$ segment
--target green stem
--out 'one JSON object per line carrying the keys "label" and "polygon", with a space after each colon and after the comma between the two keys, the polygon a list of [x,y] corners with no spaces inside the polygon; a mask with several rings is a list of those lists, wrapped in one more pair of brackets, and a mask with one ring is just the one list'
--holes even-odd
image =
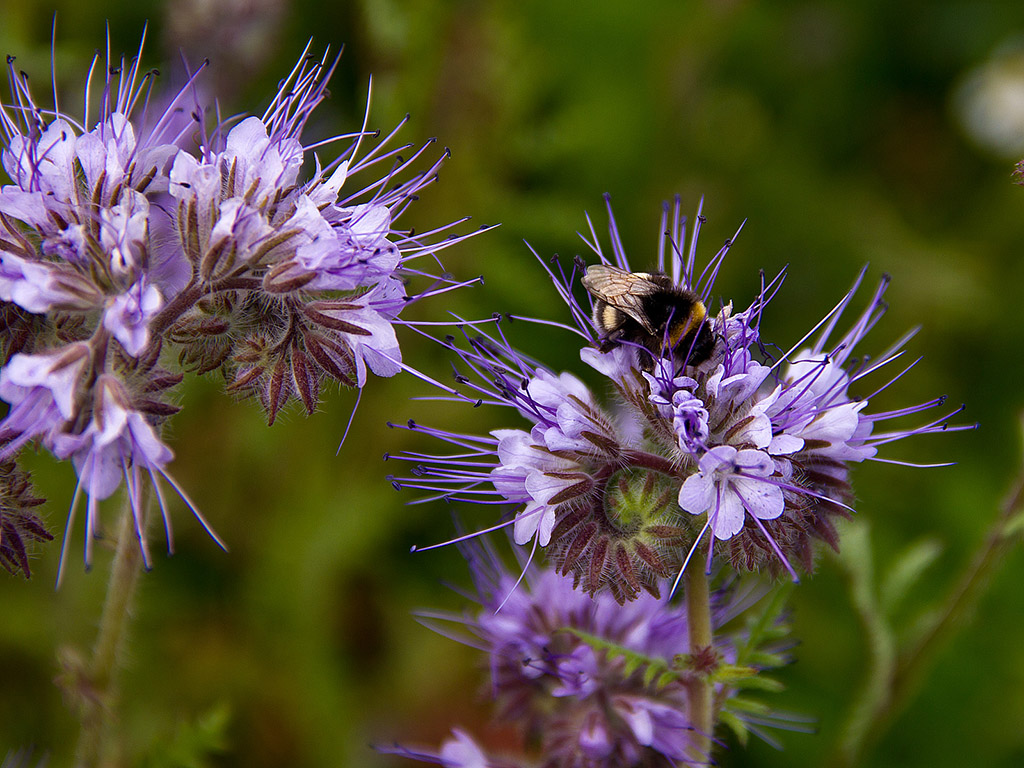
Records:
{"label": "green stem", "polygon": [[831,761],[834,768],[848,768],[856,763],[865,745],[871,738],[871,730],[878,712],[889,705],[897,661],[897,652],[891,630],[875,598],[874,570],[868,528],[863,524],[843,535],[843,546],[850,582],[851,598],[862,624],[866,648],[867,660],[859,691],[853,699]]}
{"label": "green stem", "polygon": [[132,605],[143,563],[141,549],[136,535],[134,517],[130,501],[126,492],[107,592],[92,659],[87,668],[88,694],[82,696],[81,727],[74,765],[78,768],[90,768],[98,764],[105,752],[109,752],[110,727],[116,713],[116,676],[121,658],[121,651],[127,632]]}
{"label": "green stem", "polygon": [[875,690],[869,707],[854,707],[854,713],[859,711],[857,723],[848,723],[847,732],[830,763],[837,768],[847,768],[858,764],[868,750],[891,726],[916,691],[921,680],[933,661],[937,651],[964,623],[963,619],[972,612],[982,594],[988,578],[1014,540],[1017,519],[1024,511],[1024,467],[1013,491],[983,540],[953,586],[935,618],[910,648],[900,651],[898,657],[876,667],[874,676],[885,676],[888,684],[884,696]]}
{"label": "green stem", "polygon": [[259,278],[230,276],[210,286],[205,284],[193,282],[184,287],[149,323],[149,329],[152,338],[157,338],[202,298],[213,294],[219,291],[242,290],[257,290],[261,284]]}
{"label": "green stem", "polygon": [[961,626],[960,619],[973,610],[991,573],[1014,541],[1011,525],[1015,517],[1024,511],[1024,469],[1017,481],[1017,487],[1004,505],[1000,514],[947,598],[946,607],[911,650],[904,654],[894,679],[893,692],[893,709],[899,709],[916,686],[922,671],[936,650],[949,636],[953,630]]}
{"label": "green stem", "polygon": [[[702,654],[713,645],[708,577],[701,567],[689,567],[685,574],[685,594],[687,606],[689,649],[692,658]],[[691,723],[694,729],[693,744],[693,760],[701,765],[710,762],[713,731],[713,688],[707,674],[696,674],[688,685],[688,697]]]}

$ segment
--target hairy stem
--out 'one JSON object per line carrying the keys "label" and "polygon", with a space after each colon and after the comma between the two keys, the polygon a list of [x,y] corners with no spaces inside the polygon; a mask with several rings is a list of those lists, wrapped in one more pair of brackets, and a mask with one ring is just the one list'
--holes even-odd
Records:
{"label": "hairy stem", "polygon": [[964,623],[963,619],[973,611],[986,586],[988,578],[1014,540],[1020,517],[1024,512],[1024,466],[1013,490],[987,534],[957,579],[933,620],[911,647],[874,658],[869,675],[879,683],[886,683],[883,691],[876,685],[867,687],[852,709],[853,714],[829,764],[837,768],[850,768],[860,763],[869,748],[889,729],[915,692],[923,676],[931,665],[938,650]]}
{"label": "hairy stem", "polygon": [[154,338],[160,337],[166,330],[201,299],[221,291],[242,290],[257,290],[261,285],[259,278],[251,277],[239,277],[231,276],[211,285],[204,284],[193,281],[183,289],[166,305],[159,312],[149,323],[150,334]]}
{"label": "hairy stem", "polygon": [[[700,655],[713,644],[709,587],[707,575],[702,568],[690,567],[685,574],[685,594],[687,606],[689,649],[691,657]],[[702,764],[710,762],[713,731],[713,687],[706,674],[698,674],[688,683],[688,699],[691,723],[694,729],[693,742],[693,760]]]}
{"label": "hairy stem", "polygon": [[621,459],[623,463],[633,466],[648,469],[672,477],[680,477],[679,465],[659,455],[637,450],[628,450],[623,452]]}
{"label": "hairy stem", "polygon": [[82,697],[81,726],[74,764],[77,768],[90,768],[101,763],[105,754],[110,752],[111,725],[116,713],[116,676],[122,656],[121,651],[127,632],[132,605],[143,563],[141,548],[136,536],[134,518],[129,496],[126,492],[119,528],[116,548],[93,656],[86,669],[89,688],[88,695]]}

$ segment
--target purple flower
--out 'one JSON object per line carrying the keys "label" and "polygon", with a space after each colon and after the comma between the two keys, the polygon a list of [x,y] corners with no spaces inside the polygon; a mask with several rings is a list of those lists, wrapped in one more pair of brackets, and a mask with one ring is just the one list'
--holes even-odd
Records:
{"label": "purple flower", "polygon": [[13,356],[0,372],[0,397],[11,405],[9,413],[0,424],[0,437],[7,442],[0,454],[4,458],[11,456],[27,441],[40,436],[49,437],[76,415],[75,397],[79,389],[82,376],[91,357],[88,344],[71,344],[55,353],[37,355],[19,354]]}
{"label": "purple flower", "polygon": [[491,480],[496,490],[508,500],[526,505],[517,515],[514,527],[514,537],[517,544],[526,544],[536,536],[538,545],[545,546],[549,543],[558,505],[567,499],[585,494],[593,483],[584,467],[571,459],[561,457],[543,444],[534,443],[528,434],[520,430],[495,430],[492,434],[498,439],[497,452],[500,464],[491,472]]}
{"label": "purple flower", "polygon": [[445,741],[442,745],[440,755],[441,764],[448,768],[488,768],[489,764],[483,752],[465,732],[459,729],[453,729],[451,738]]}
{"label": "purple flower", "polygon": [[[453,224],[416,236],[396,223],[421,190],[433,182],[443,158],[420,165],[429,143],[418,149],[392,145],[394,131],[370,147],[366,129],[314,143],[302,137],[307,120],[323,98],[337,60],[301,58],[263,113],[211,124],[194,86],[202,67],[169,99],[152,92],[157,72],[141,69],[141,46],[135,58],[94,62],[89,73],[106,72],[104,83],[88,83],[81,118],[35,103],[26,79],[10,64],[11,96],[0,104],[0,159],[12,183],[0,188],[0,292],[6,358],[0,361],[0,394],[12,407],[0,426],[0,458],[10,458],[31,439],[74,464],[86,502],[87,561],[97,526],[98,504],[124,483],[138,524],[142,473],[174,483],[166,470],[172,454],[161,438],[163,423],[179,409],[168,395],[183,377],[159,365],[174,355],[184,369],[204,373],[219,370],[233,392],[260,399],[271,423],[285,404],[296,399],[312,414],[325,380],[362,388],[371,373],[390,377],[405,368],[396,329],[407,303],[466,284],[416,268],[418,260],[436,262],[436,252],[462,238],[446,234]],[[337,146],[340,154],[325,167],[314,152]],[[431,282],[416,294],[405,281],[423,277]],[[143,526],[135,530],[145,551]]]}
{"label": "purple flower", "polygon": [[86,309],[94,305],[101,295],[76,274],[44,263],[30,261],[12,253],[0,251],[0,299],[15,303],[27,311],[38,314],[56,307]]}
{"label": "purple flower", "polygon": [[391,746],[377,746],[376,749],[381,753],[392,754],[420,761],[433,763],[448,768],[522,768],[533,764],[533,761],[521,762],[512,762],[506,759],[496,759],[489,756],[484,751],[470,735],[460,728],[452,728],[452,736],[442,742],[440,750],[424,749],[415,749],[399,745]]}
{"label": "purple flower", "polygon": [[143,276],[137,283],[129,288],[125,293],[113,298],[103,314],[103,325],[117,339],[128,354],[138,358],[149,342],[149,322],[163,306],[163,300],[158,290]]}
{"label": "purple flower", "polygon": [[[712,621],[717,638],[713,647],[698,652],[690,647],[686,608],[646,594],[624,606],[606,592],[593,598],[574,588],[572,579],[529,563],[521,576],[510,573],[493,549],[480,545],[463,546],[473,575],[480,607],[464,615],[426,613],[424,620],[429,627],[484,651],[489,658],[490,692],[497,722],[514,725],[523,744],[533,746],[516,764],[608,766],[689,764],[694,758],[694,728],[689,715],[689,685],[695,675],[710,674],[737,659],[736,637],[716,630],[758,596],[730,589],[718,591],[712,597]],[[438,756],[442,765],[495,765],[479,745],[459,730]],[[735,689],[715,683],[718,706],[730,709]],[[408,756],[430,759],[429,754],[404,752]]]}
{"label": "purple flower", "polygon": [[[643,589],[657,596],[660,579],[685,568],[703,540],[709,569],[716,547],[739,570],[812,570],[814,538],[839,547],[833,518],[851,513],[850,464],[873,459],[881,446],[913,435],[965,428],[947,425],[956,410],[916,426],[879,430],[880,424],[941,406],[941,397],[892,411],[873,411],[869,398],[856,393],[868,377],[881,378],[879,392],[903,376],[907,368],[887,376],[911,335],[904,336],[876,358],[854,356],[883,313],[886,277],[844,335],[832,339],[863,278],[863,271],[850,290],[817,326],[818,338],[807,346],[806,339],[775,360],[767,354],[760,326],[785,275],[764,284],[746,310],[734,311],[731,301],[706,317],[714,345],[697,365],[689,365],[688,350],[666,347],[657,360],[648,348],[605,334],[607,323],[579,303],[575,284],[586,263],[577,257],[570,272],[546,267],[574,322],[563,327],[584,343],[580,359],[602,376],[615,397],[607,405],[571,373],[556,374],[524,356],[506,340],[502,323],[494,335],[473,336],[483,326],[465,326],[468,352],[447,341],[468,371],[456,373],[456,388],[445,387],[448,399],[511,406],[530,423],[490,432],[496,440],[415,425],[416,429],[473,452],[448,455],[412,452],[394,456],[415,464],[414,477],[397,479],[398,485],[430,490],[445,499],[494,504],[504,499],[518,506],[513,522],[515,542],[544,547],[562,573],[570,573],[591,593],[608,587],[619,599],[633,599]],[[702,306],[712,307],[713,281],[734,241],[728,240],[701,271],[696,266],[697,237],[703,218],[699,213],[688,243],[678,199],[674,208],[664,207],[660,230],[663,235],[655,270],[668,276],[675,289],[694,293]],[[592,226],[585,240],[601,263],[633,272],[609,209],[612,252],[606,255]]]}
{"label": "purple flower", "polygon": [[692,514],[706,514],[711,530],[718,539],[729,539],[743,528],[747,513],[761,520],[772,520],[782,514],[785,505],[781,487],[764,481],[775,472],[775,464],[767,452],[751,449],[738,450],[730,445],[721,445],[708,450],[701,456],[697,472],[686,478],[679,491],[679,506]]}
{"label": "purple flower", "polygon": [[128,394],[116,378],[104,374],[94,387],[96,400],[91,420],[85,430],[79,433],[54,433],[49,446],[57,458],[72,460],[79,477],[79,485],[88,496],[86,515],[86,563],[91,563],[91,549],[98,518],[98,502],[110,496],[125,480],[129,490],[129,499],[135,521],[135,530],[143,549],[144,560],[149,561],[142,516],[144,512],[139,481],[141,471],[166,477],[165,467],[174,455],[161,441],[155,431],[142,414],[132,409]]}
{"label": "purple flower", "polygon": [[[333,379],[349,386],[364,387],[368,371],[390,377],[405,368],[394,326],[402,323],[398,316],[409,302],[459,286],[446,276],[432,278],[434,284],[419,294],[407,295],[404,278],[419,273],[413,262],[461,239],[432,240],[448,227],[416,237],[401,229],[396,221],[424,187],[434,182],[441,160],[403,180],[426,149],[426,145],[403,158],[398,154],[409,147],[386,147],[393,133],[359,157],[364,132],[337,137],[329,142],[304,145],[301,137],[309,116],[326,95],[326,86],[336,65],[325,56],[318,62],[304,58],[289,75],[264,115],[218,126],[203,140],[198,157],[178,154],[171,169],[169,192],[178,208],[178,231],[183,251],[194,271],[193,282],[223,293],[231,307],[196,307],[182,316],[172,331],[186,347],[182,358],[201,372],[223,366],[233,392],[258,397],[272,423],[281,407],[291,399],[300,400],[309,414],[315,409],[323,381]],[[350,139],[336,161],[323,168],[314,154],[315,173],[304,181],[299,174],[312,149]],[[390,161],[386,176],[353,188],[353,180]]]}

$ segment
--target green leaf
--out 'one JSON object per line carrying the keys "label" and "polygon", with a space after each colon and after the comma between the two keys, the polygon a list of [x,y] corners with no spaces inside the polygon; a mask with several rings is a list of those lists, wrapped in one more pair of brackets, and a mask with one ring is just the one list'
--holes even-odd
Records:
{"label": "green leaf", "polygon": [[938,558],[942,551],[942,546],[937,540],[925,539],[911,545],[899,555],[889,569],[880,587],[879,601],[883,612],[891,617],[907,594],[924,573]]}
{"label": "green leaf", "polygon": [[1007,520],[1002,532],[1005,539],[1009,539],[1024,534],[1024,509],[1014,514]]}
{"label": "green leaf", "polygon": [[645,686],[650,686],[659,675],[665,675],[665,670],[659,670],[657,664],[648,664],[644,671],[643,678],[643,682]]}
{"label": "green leaf", "polygon": [[744,721],[728,710],[725,710],[719,713],[718,718],[719,722],[726,726],[736,737],[741,746],[746,746],[748,741],[749,732]]}
{"label": "green leaf", "polygon": [[722,665],[710,676],[710,680],[714,683],[729,684],[734,684],[755,677],[759,674],[759,670],[753,667],[727,664],[728,665]]}
{"label": "green leaf", "polygon": [[728,711],[739,712],[744,712],[759,715],[767,715],[770,711],[769,707],[759,700],[752,699],[742,696],[735,696],[728,700],[726,707]]}
{"label": "green leaf", "polygon": [[656,685],[656,689],[662,689],[670,683],[678,680],[680,676],[676,673],[671,671],[664,671],[658,678]]}
{"label": "green leaf", "polygon": [[787,662],[786,656],[778,653],[757,650],[749,654],[745,661],[750,666],[762,669],[784,666]]}
{"label": "green leaf", "polygon": [[[673,669],[665,659],[658,657],[652,657],[632,650],[618,644],[574,628],[561,629],[577,637],[589,645],[592,649],[603,651],[613,658],[622,658],[624,662],[624,674],[628,676],[643,669],[643,681],[645,685],[650,685],[657,680],[656,687],[662,687],[667,684],[682,677],[682,671]],[[678,663],[679,656],[673,662]]]}
{"label": "green leaf", "polygon": [[763,675],[759,675],[745,680],[737,687],[748,690],[758,690],[775,693],[784,690],[784,685],[780,682],[772,678]]}
{"label": "green leaf", "polygon": [[152,747],[148,755],[140,763],[143,768],[209,768],[214,765],[213,756],[226,752],[228,745],[226,732],[230,722],[230,711],[227,704],[220,704],[198,716],[193,721],[180,723],[170,739],[161,739],[158,746]]}
{"label": "green leaf", "polygon": [[737,665],[766,666],[765,664],[753,662],[753,657],[760,653],[760,647],[769,642],[785,636],[789,631],[780,621],[787,604],[788,597],[794,586],[791,582],[785,582],[773,588],[770,599],[763,599],[759,605],[762,606],[760,613],[752,615],[747,624],[748,637],[745,644],[738,649]]}

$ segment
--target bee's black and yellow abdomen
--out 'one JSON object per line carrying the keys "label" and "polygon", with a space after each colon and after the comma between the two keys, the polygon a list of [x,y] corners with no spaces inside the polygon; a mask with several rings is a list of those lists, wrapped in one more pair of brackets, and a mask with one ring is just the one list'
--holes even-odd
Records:
{"label": "bee's black and yellow abdomen", "polygon": [[672,350],[679,359],[686,358],[689,365],[697,365],[709,358],[714,346],[714,337],[709,327],[705,306],[694,292],[672,286],[667,277],[663,279],[671,287],[644,297],[643,304],[655,333],[647,335],[645,346],[653,355],[660,357],[665,351]]}
{"label": "bee's black and yellow abdomen", "polygon": [[655,360],[668,354],[691,365],[697,365],[707,360],[713,352],[715,340],[709,325],[706,308],[697,293],[677,286],[667,275],[628,271],[610,264],[599,264],[588,267],[582,281],[584,286],[593,297],[593,322],[601,333],[602,351],[607,351],[622,343],[639,347],[639,362],[642,368],[651,369]]}

